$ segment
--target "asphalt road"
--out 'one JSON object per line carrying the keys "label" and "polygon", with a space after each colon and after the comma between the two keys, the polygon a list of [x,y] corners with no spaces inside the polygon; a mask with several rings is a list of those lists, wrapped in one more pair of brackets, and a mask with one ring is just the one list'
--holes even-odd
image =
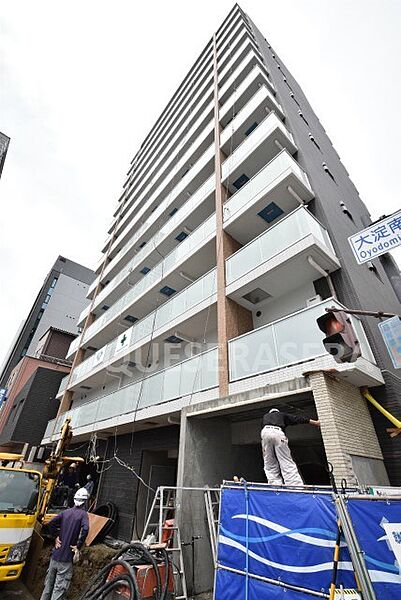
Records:
{"label": "asphalt road", "polygon": [[31,595],[22,583],[17,581],[4,584],[0,584],[0,596],[1,600],[34,600],[33,596]]}

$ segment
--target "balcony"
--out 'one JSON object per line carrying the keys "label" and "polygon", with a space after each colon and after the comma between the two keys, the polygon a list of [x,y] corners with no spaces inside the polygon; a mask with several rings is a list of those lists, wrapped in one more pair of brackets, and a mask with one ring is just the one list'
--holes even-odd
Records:
{"label": "balcony", "polygon": [[56,439],[66,418],[71,417],[74,437],[84,434],[89,434],[95,431],[113,431],[117,425],[121,434],[121,427],[134,421],[138,422],[152,415],[167,415],[179,410],[190,403],[194,403],[217,396],[217,392],[210,393],[218,385],[217,348],[208,351],[176,364],[156,373],[140,379],[109,394],[75,408],[59,416],[57,420],[49,422],[44,436],[43,443],[49,443],[52,439]]}
{"label": "balcony", "polygon": [[225,65],[219,72],[219,85],[223,86],[230,77],[232,72],[235,71],[240,64],[250,51],[254,53],[255,57],[259,58],[261,61],[261,55],[255,44],[251,38],[247,36],[247,38],[243,42],[233,53],[229,61]]}
{"label": "balcony", "polygon": [[[105,344],[108,334],[105,330],[115,327],[119,320],[123,321],[133,311],[135,318],[141,318],[149,312],[149,303],[154,305],[158,303],[162,297],[157,289],[167,277],[167,284],[177,292],[187,286],[186,279],[180,275],[182,267],[194,280],[200,277],[215,264],[215,248],[212,242],[215,237],[215,218],[214,213],[200,226],[138,282],[131,286],[127,292],[121,296],[121,289],[117,286],[113,291],[108,290],[108,299],[110,308],[95,320],[86,330],[83,339],[83,345],[87,344],[89,340],[98,347]],[[128,278],[124,280],[125,289],[130,286],[129,277],[129,272],[123,274]],[[123,286],[123,279],[119,283]]]}
{"label": "balcony", "polygon": [[[227,232],[241,243],[245,244],[265,231],[267,227],[271,226],[301,205],[310,201],[314,196],[307,177],[305,173],[293,158],[288,151],[284,150],[275,156],[226,202],[224,206],[224,227]],[[270,139],[271,147],[271,152],[274,152],[274,140],[278,139],[283,146],[285,141],[287,146],[291,151],[294,147],[292,137],[275,115],[271,113],[266,120],[266,127],[273,133]],[[258,214],[267,209],[265,218]]]}
{"label": "balcony", "polygon": [[[200,339],[204,337],[206,328],[205,323],[207,309],[216,301],[216,269],[214,269],[193,283],[125,331],[126,340],[123,348],[119,350],[119,346],[121,336],[119,336],[78,365],[73,371],[68,389],[74,389],[83,382],[92,387],[103,385],[105,381],[104,370],[108,367],[117,365],[133,352],[150,343],[160,343],[159,360],[162,359],[165,338],[173,334],[177,328],[188,339]],[[214,315],[208,314],[207,333],[217,327]]]}
{"label": "balcony", "polygon": [[278,140],[289,152],[294,152],[296,149],[291,135],[285,127],[279,121],[275,115],[271,113],[247,136],[231,155],[226,158],[222,165],[222,181],[226,186],[231,194],[235,194],[238,190],[237,179],[245,177],[245,181],[249,180],[265,166],[267,162],[280,152],[280,148],[276,145],[275,140]]}
{"label": "balcony", "polygon": [[227,294],[240,304],[249,309],[255,309],[255,304],[245,298],[255,289],[261,289],[267,297],[277,298],[322,276],[313,266],[308,259],[311,258],[323,269],[329,273],[341,267],[334,253],[327,231],[305,207],[301,206],[236,252],[226,260],[226,274]]}
{"label": "balcony", "polygon": [[[153,178],[145,189],[142,191],[137,200],[125,214],[117,226],[116,231],[119,236],[126,226],[128,221],[135,215],[134,220],[138,220],[139,215],[143,216],[146,210],[151,210],[153,202],[158,201],[163,195],[166,196],[173,187],[182,185],[182,179],[189,180],[182,172],[184,170],[188,171],[188,165],[192,164],[200,167],[208,148],[212,147],[214,125],[211,119],[196,138],[177,162],[173,163],[173,168],[163,172],[160,177]],[[163,168],[171,162],[169,157],[163,164]],[[195,182],[195,189],[201,184]],[[118,245],[116,241],[113,248]],[[182,139],[180,146],[182,148]]]}
{"label": "balcony", "polygon": [[202,92],[198,93],[198,89],[204,84],[206,74],[212,67],[213,61],[211,44],[204,51],[176,93],[172,100],[163,112],[155,126],[148,136],[139,152],[133,160],[130,168],[128,174],[131,180],[135,180],[146,164],[151,150],[156,144],[161,145],[161,140],[167,133],[167,129],[166,125],[174,123],[178,116],[182,116],[182,105],[188,107],[188,95],[193,99],[195,94],[200,97]]}
{"label": "balcony", "polygon": [[219,90],[219,100],[221,105],[224,105],[230,95],[234,93],[236,89],[252,70],[253,68],[258,67],[263,72],[272,93],[275,94],[275,89],[271,81],[268,79],[266,70],[259,56],[256,55],[252,48],[236,68],[221,86]]}
{"label": "balcony", "polygon": [[225,100],[224,104],[220,107],[219,114],[222,127],[225,128],[232,118],[234,109],[236,115],[245,106],[256,93],[262,85],[269,89],[269,94],[266,100],[269,110],[274,110],[281,119],[284,119],[284,114],[280,105],[271,92],[271,85],[264,71],[258,65],[254,65],[247,75],[239,84],[230,96]]}
{"label": "balcony", "polygon": [[[249,387],[253,388],[273,381],[277,382],[299,377],[305,372],[318,369],[336,369],[338,376],[358,386],[366,385],[368,386],[381,385],[383,381],[381,373],[377,367],[361,322],[357,317],[350,316],[353,325],[361,345],[362,356],[355,363],[337,364],[325,350],[322,343],[324,336],[316,324],[316,319],[324,313],[327,306],[343,307],[335,300],[331,298],[294,313],[229,341],[230,393],[235,393],[239,388],[235,382],[249,378]],[[280,369],[284,371],[272,373]],[[242,382],[241,390],[245,389]]]}

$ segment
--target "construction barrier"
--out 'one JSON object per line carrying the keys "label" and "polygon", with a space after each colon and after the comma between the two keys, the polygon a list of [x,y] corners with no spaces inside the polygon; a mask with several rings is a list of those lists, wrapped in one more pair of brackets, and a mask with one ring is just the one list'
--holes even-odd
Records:
{"label": "construction barrier", "polygon": [[[221,495],[215,589],[215,600],[262,600],[266,598],[292,600],[309,600],[313,597],[329,597],[333,573],[333,562],[338,526],[335,495],[329,490],[319,491],[303,491],[273,490],[266,487],[243,484],[222,486]],[[401,549],[401,502],[395,501],[348,499],[347,504],[359,543],[365,554],[365,561],[377,598],[381,600],[394,600],[401,597],[401,576],[395,560],[401,557],[393,551],[397,543]],[[336,581],[337,590],[342,586],[347,591],[342,595],[346,598],[361,598],[358,594],[351,591],[357,589],[353,566],[346,542],[342,538]],[[387,537],[394,534],[392,541]]]}
{"label": "construction barrier", "polygon": [[377,598],[382,600],[401,598],[401,501],[390,498],[386,500],[351,498],[347,502],[347,508],[360,546],[364,554],[365,561]]}

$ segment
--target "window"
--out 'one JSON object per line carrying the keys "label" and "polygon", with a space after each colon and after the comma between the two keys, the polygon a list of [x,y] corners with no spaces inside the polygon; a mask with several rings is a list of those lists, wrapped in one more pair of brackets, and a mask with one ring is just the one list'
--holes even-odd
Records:
{"label": "window", "polygon": [[169,214],[170,217],[172,217],[178,210],[177,206],[176,208],[175,206]]}
{"label": "window", "polygon": [[233,186],[238,190],[246,183],[249,181],[249,177],[245,174],[242,174],[241,176],[236,179],[233,183]]}
{"label": "window", "polygon": [[258,126],[258,122],[255,121],[245,132],[245,136],[249,136],[257,127]]}
{"label": "window", "polygon": [[102,310],[107,311],[110,307],[107,305],[103,305],[102,308]]}
{"label": "window", "polygon": [[131,315],[128,315],[124,317],[125,320],[131,323],[135,323],[138,319],[138,318]]}
{"label": "window", "polygon": [[264,219],[267,223],[270,223],[283,214],[284,212],[276,203],[272,202],[269,204],[263,209],[259,212],[258,211],[258,216],[259,216]]}
{"label": "window", "polygon": [[140,273],[144,275],[148,274],[151,270],[149,267],[145,266],[140,270]]}
{"label": "window", "polygon": [[160,293],[169,297],[176,293],[176,290],[166,285],[166,286],[160,289]]}
{"label": "window", "polygon": [[181,343],[183,340],[177,336],[173,335],[170,336],[164,340],[169,343],[176,344]]}
{"label": "window", "polygon": [[139,248],[141,249],[145,246],[147,242],[145,241],[143,242],[139,245]]}
{"label": "window", "polygon": [[181,231],[175,238],[178,242],[181,242],[188,237],[188,235],[185,231]]}

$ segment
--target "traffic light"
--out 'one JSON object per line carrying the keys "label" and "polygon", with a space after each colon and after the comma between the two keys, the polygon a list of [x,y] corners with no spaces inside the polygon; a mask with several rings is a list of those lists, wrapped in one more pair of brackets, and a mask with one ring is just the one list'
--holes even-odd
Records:
{"label": "traffic light", "polygon": [[323,344],[327,352],[332,355],[336,362],[341,363],[347,363],[356,361],[361,355],[360,345],[350,319],[346,313],[342,311],[337,312],[329,311],[317,319],[317,323],[319,327],[326,335],[323,341]]}

